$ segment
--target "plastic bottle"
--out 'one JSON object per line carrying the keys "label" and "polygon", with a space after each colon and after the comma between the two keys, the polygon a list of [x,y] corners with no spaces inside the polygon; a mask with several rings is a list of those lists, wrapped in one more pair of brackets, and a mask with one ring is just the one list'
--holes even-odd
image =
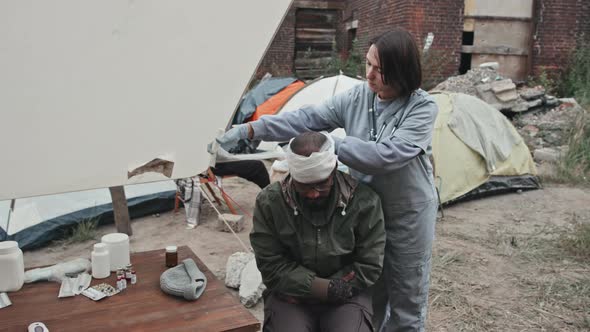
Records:
{"label": "plastic bottle", "polygon": [[195,227],[198,225],[201,199],[200,191],[198,185],[193,184],[185,186],[185,209],[188,227]]}
{"label": "plastic bottle", "polygon": [[103,243],[96,243],[93,250],[91,255],[92,267],[92,274],[93,278],[100,279],[106,278],[110,276],[110,263],[109,252],[107,249],[107,245]]}
{"label": "plastic bottle", "polygon": [[0,243],[0,292],[8,292],[20,290],[24,282],[24,267],[23,254],[16,241],[4,241]]}

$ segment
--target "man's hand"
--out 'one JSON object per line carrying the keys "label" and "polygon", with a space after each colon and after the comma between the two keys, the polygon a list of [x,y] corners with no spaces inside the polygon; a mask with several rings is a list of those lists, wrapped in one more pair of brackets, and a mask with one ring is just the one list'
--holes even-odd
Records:
{"label": "man's hand", "polygon": [[328,302],[335,303],[343,303],[345,302],[354,296],[354,292],[352,287],[349,282],[342,279],[331,279],[328,288]]}
{"label": "man's hand", "polygon": [[317,277],[312,280],[311,287],[311,291],[312,297],[320,300],[338,304],[346,302],[349,299],[356,295],[357,291],[350,285],[350,281],[355,278],[355,272],[351,270],[351,272],[339,279],[326,279]]}

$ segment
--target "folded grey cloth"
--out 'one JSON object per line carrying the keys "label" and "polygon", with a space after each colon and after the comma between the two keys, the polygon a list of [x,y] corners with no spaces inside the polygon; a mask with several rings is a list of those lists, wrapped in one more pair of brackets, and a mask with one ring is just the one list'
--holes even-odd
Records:
{"label": "folded grey cloth", "polygon": [[200,271],[193,260],[189,258],[182,261],[182,263],[163,272],[160,278],[160,284],[162,291],[168,294],[185,298],[187,300],[196,300],[201,296],[205,289],[207,282],[205,275]]}

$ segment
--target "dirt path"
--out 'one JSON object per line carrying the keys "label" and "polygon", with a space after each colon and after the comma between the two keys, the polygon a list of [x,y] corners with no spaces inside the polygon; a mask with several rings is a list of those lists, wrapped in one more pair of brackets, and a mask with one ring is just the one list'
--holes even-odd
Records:
{"label": "dirt path", "polygon": [[[560,236],[570,230],[575,222],[590,222],[590,190],[557,186],[550,186],[541,190],[497,196],[454,205],[444,210],[445,217],[438,222],[434,253],[428,325],[430,331],[590,331],[590,261],[583,262],[572,257],[558,246]],[[143,218],[132,223],[134,234],[130,243],[133,251],[160,249],[169,244],[188,245],[218,277],[224,278],[226,258],[234,252],[244,250],[231,234],[215,230],[217,216],[215,211],[205,203],[201,214],[200,227],[187,231],[184,222],[184,211]],[[69,246],[53,245],[39,250],[24,253],[26,267],[44,264],[51,264],[77,257],[89,257],[94,240]],[[255,197],[259,189],[254,185],[237,178],[227,179],[224,187],[245,210],[251,213]],[[238,235],[247,243],[252,220],[248,220],[246,229]],[[99,236],[115,231],[113,225],[99,228]],[[257,318],[262,319],[262,306],[260,302],[252,311]]]}

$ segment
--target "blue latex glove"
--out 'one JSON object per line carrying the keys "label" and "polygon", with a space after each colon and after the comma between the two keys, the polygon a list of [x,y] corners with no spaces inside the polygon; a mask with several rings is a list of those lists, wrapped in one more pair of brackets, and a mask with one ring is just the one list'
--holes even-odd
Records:
{"label": "blue latex glove", "polygon": [[216,140],[222,148],[227,151],[236,146],[240,139],[247,139],[248,137],[249,128],[248,124],[242,124],[235,126],[229,130],[221,137]]}

